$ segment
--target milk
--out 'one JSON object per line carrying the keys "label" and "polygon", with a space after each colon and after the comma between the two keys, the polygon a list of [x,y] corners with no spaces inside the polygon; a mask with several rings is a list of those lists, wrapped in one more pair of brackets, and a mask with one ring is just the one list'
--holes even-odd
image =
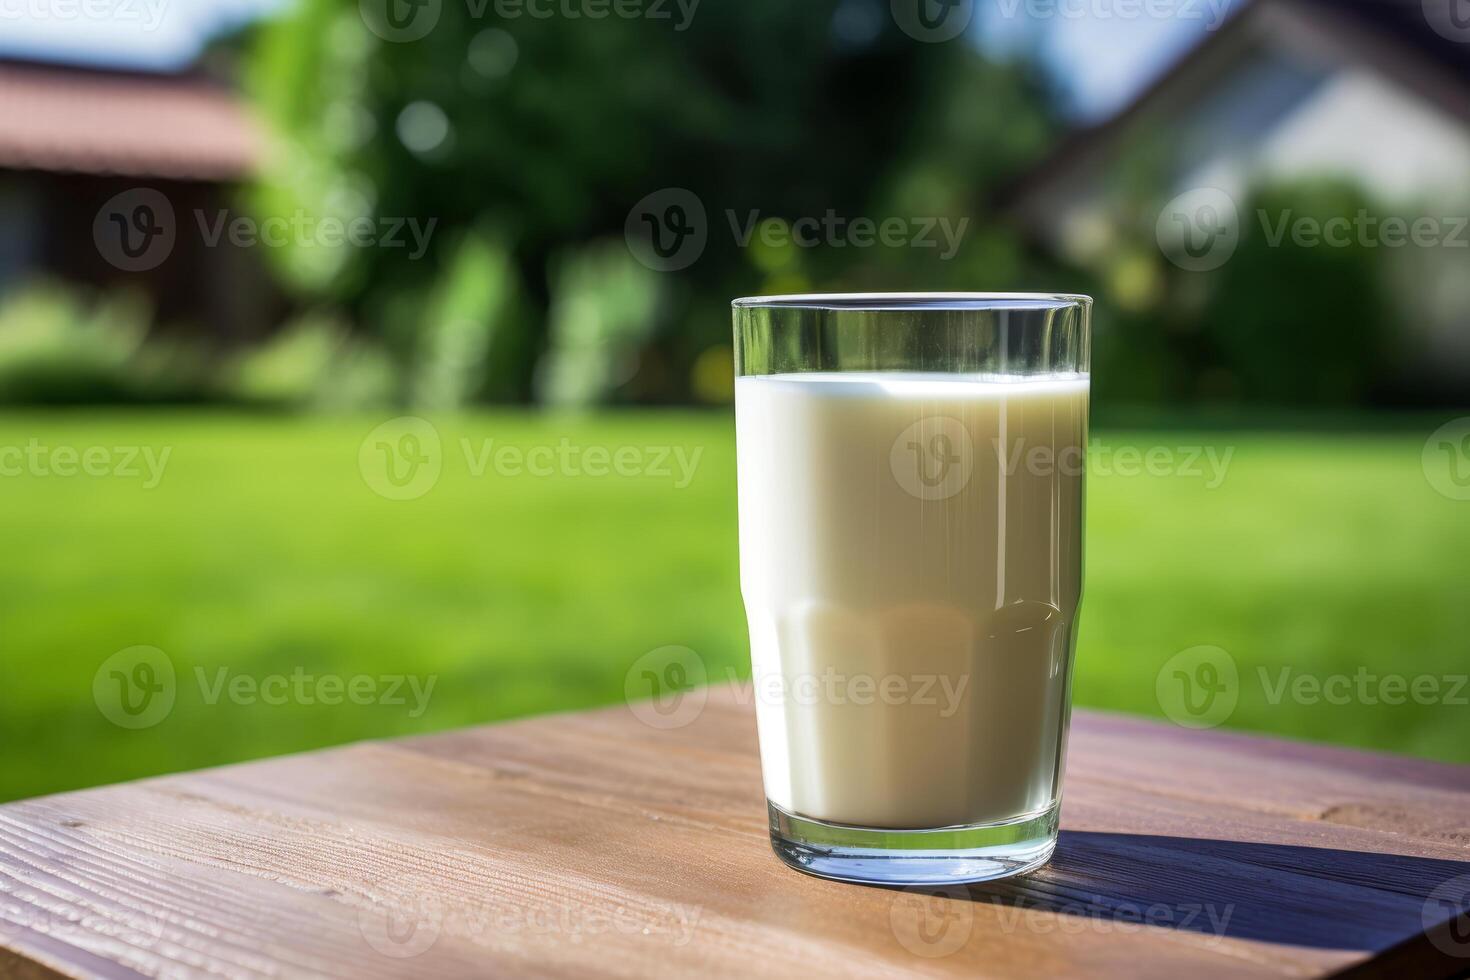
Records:
{"label": "milk", "polygon": [[1057,801],[1068,696],[1072,638],[1081,589],[1082,508],[1088,386],[1086,376],[1015,378],[876,372],[741,377],[736,384],[741,583],[749,624],[765,792],[773,803],[797,815],[863,827],[913,829],[1004,821],[1044,811]]}

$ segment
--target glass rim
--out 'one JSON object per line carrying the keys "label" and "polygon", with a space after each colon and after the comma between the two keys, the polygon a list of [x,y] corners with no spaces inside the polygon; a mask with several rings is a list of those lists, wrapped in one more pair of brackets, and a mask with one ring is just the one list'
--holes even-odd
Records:
{"label": "glass rim", "polygon": [[842,293],[783,294],[764,296],[746,296],[732,300],[732,309],[781,308],[865,312],[932,310],[1027,310],[1090,307],[1093,301],[1090,295],[1074,293],[1008,292],[854,292]]}

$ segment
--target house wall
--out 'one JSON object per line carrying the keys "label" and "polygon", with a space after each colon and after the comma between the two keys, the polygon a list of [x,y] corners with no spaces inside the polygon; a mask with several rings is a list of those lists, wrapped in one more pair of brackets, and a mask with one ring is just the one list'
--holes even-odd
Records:
{"label": "house wall", "polygon": [[[1470,127],[1372,71],[1350,68],[1326,73],[1309,90],[1290,92],[1289,110],[1280,113],[1271,126],[1250,134],[1220,132],[1214,151],[1202,164],[1179,175],[1180,188],[1212,185],[1240,194],[1254,178],[1279,179],[1332,174],[1350,178],[1365,188],[1375,199],[1390,204],[1417,205],[1427,201],[1464,198],[1470,190]],[[1208,116],[1191,128],[1210,127]],[[1262,92],[1259,97],[1273,98],[1272,93]]]}
{"label": "house wall", "polygon": [[[221,209],[236,213],[228,187],[206,182],[148,180],[28,171],[0,171],[0,293],[35,278],[55,279],[93,289],[125,288],[144,291],[153,306],[156,321],[163,330],[191,335],[221,346],[234,346],[264,337],[280,322],[287,306],[269,274],[261,248],[239,248],[225,237],[212,246],[198,226],[200,212],[212,223]],[[157,267],[144,271],[124,271],[107,262],[93,237],[93,225],[99,211],[113,195],[144,185],[164,193],[174,210],[176,237],[173,249]]]}
{"label": "house wall", "polygon": [[14,177],[7,179],[0,174],[0,241],[0,291],[8,284],[24,276],[38,261],[39,232],[42,216],[33,192],[28,193],[27,181]]}
{"label": "house wall", "polygon": [[[1127,121],[1104,148],[1074,162],[1029,191],[1015,213],[1051,247],[1075,263],[1090,264],[1110,253],[1120,222],[1151,228],[1159,202],[1194,188],[1220,188],[1240,203],[1256,181],[1323,176],[1345,177],[1358,183],[1392,215],[1436,217],[1447,234],[1457,217],[1470,216],[1470,122],[1449,113],[1374,68],[1341,61],[1341,52],[1319,45],[1293,43],[1290,37],[1253,35],[1208,52],[1208,62],[1189,66],[1148,109]],[[1406,312],[1402,354],[1407,372],[1420,374],[1442,390],[1470,381],[1470,247],[1449,242],[1432,247],[1383,248],[1382,265]],[[1151,187],[1155,201],[1136,193],[1137,186]],[[1260,216],[1239,214],[1241,222],[1257,222]],[[1470,243],[1470,229],[1459,240]]]}

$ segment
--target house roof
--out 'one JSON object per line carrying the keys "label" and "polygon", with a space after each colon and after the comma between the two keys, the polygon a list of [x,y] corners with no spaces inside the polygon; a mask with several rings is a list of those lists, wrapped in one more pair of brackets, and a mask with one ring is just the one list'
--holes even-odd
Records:
{"label": "house roof", "polygon": [[1438,106],[1470,122],[1470,35],[1458,42],[1442,34],[1431,25],[1431,15],[1457,0],[1247,0],[1247,4],[1171,65],[1129,105],[1100,124],[1074,131],[1036,166],[1002,191],[997,202],[1003,208],[1014,208],[1048,190],[1053,180],[1085,167],[1096,167],[1134,122],[1185,104],[1210,89],[1212,82],[1228,71],[1236,54],[1258,40],[1273,44],[1298,44],[1319,54],[1372,66]]}
{"label": "house roof", "polygon": [[247,177],[259,164],[264,146],[262,134],[234,94],[198,73],[152,74],[0,61],[0,168],[168,179],[224,181]]}

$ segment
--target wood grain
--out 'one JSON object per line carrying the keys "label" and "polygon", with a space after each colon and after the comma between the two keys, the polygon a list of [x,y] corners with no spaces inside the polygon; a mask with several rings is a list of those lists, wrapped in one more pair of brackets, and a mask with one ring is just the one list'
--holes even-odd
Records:
{"label": "wood grain", "polygon": [[720,686],[691,725],[667,731],[644,726],[626,706],[300,755],[0,806],[0,977],[275,976],[992,976],[1451,976],[1470,967],[1470,826],[1470,769],[1081,712],[1074,717],[1060,845],[1051,866],[1025,879],[934,894],[833,884],[787,870],[769,850],[749,690]]}

